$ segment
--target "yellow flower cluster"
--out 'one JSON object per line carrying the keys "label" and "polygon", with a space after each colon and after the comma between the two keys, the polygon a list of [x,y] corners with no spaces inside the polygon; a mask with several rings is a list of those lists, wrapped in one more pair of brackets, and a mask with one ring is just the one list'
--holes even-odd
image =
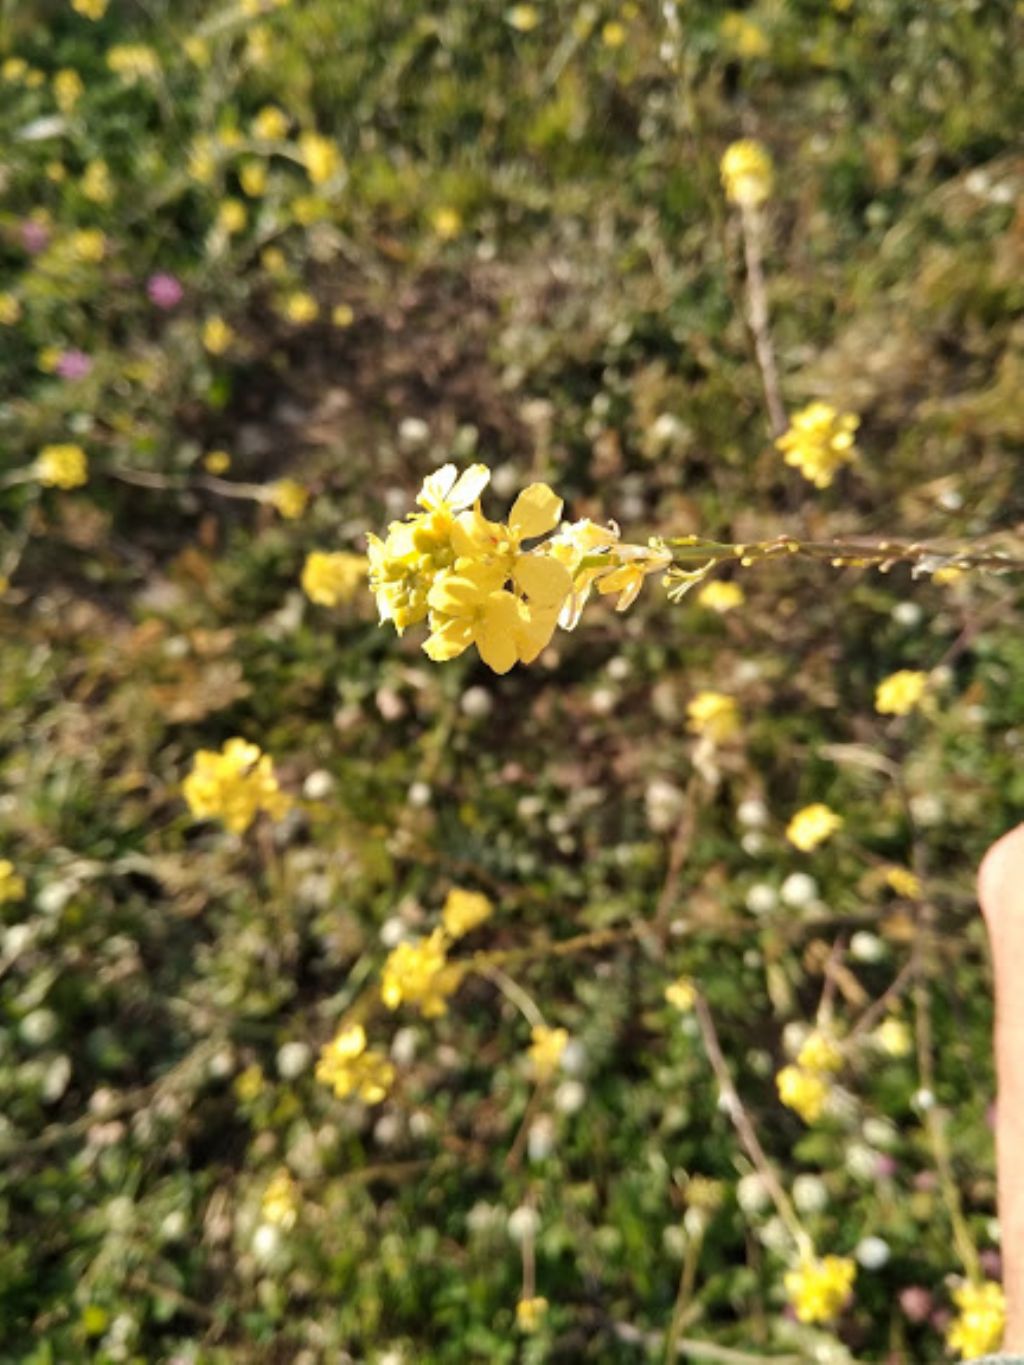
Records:
{"label": "yellow flower cluster", "polygon": [[153,49],[143,44],[122,44],[111,47],[107,55],[107,66],[114,73],[130,80],[148,79],[157,76],[160,70],[159,58]]}
{"label": "yellow flower cluster", "polygon": [[965,1360],[976,1359],[998,1349],[1002,1341],[1006,1319],[1005,1295],[1001,1286],[992,1280],[979,1283],[966,1283],[954,1291],[953,1298],[959,1312],[947,1331],[947,1345]]}
{"label": "yellow flower cluster", "polygon": [[875,708],[879,714],[901,716],[906,715],[916,707],[924,696],[928,683],[928,674],[922,671],[908,670],[900,670],[881,681],[876,689]]}
{"label": "yellow flower cluster", "polygon": [[258,746],[237,737],[228,740],[220,751],[200,750],[194,757],[192,770],[183,783],[182,792],[192,814],[198,819],[219,819],[231,833],[243,834],[262,810],[274,819],[282,818],[290,806],[289,798],[280,791],[270,756],[262,753]]}
{"label": "yellow flower cluster", "polygon": [[217,356],[225,354],[234,340],[234,331],[222,317],[214,315],[205,321],[202,331],[202,341],[205,348],[210,354]]}
{"label": "yellow flower cluster", "polygon": [[314,132],[307,132],[299,138],[299,152],[310,180],[315,185],[321,185],[330,180],[344,165],[339,148],[328,138]]}
{"label": "yellow flower cluster", "polygon": [[890,1016],[879,1025],[872,1035],[874,1041],[883,1053],[894,1058],[902,1058],[909,1055],[914,1045],[910,1029],[906,1022],[900,1019]]}
{"label": "yellow flower cluster", "polygon": [[720,171],[727,198],[741,207],[757,207],[770,197],[773,185],[773,165],[769,154],[762,144],[752,139],[744,139],[733,143],[727,148],[721,160]]}
{"label": "yellow flower cluster", "polygon": [[838,469],[855,458],[856,453],[854,433],[859,425],[859,417],[849,413],[840,414],[829,404],[815,401],[792,416],[789,429],[775,441],[776,446],[783,454],[786,463],[798,469],[802,475],[821,490],[831,484]]}
{"label": "yellow flower cluster", "polygon": [[486,921],[493,912],[493,905],[489,898],[482,893],[469,891],[453,887],[448,894],[442,912],[443,928],[452,939],[461,938]]}
{"label": "yellow flower cluster", "polygon": [[745,594],[741,586],[735,582],[717,579],[706,584],[697,595],[699,605],[723,615],[745,603]]}
{"label": "yellow flower cluster", "polygon": [[564,1029],[539,1025],[532,1028],[531,1033],[532,1041],[528,1053],[534,1077],[538,1083],[548,1081],[557,1071],[569,1041],[569,1033]]}
{"label": "yellow flower cluster", "polygon": [[843,825],[843,818],[822,803],[814,803],[795,812],[786,829],[786,836],[790,843],[802,851],[809,852],[825,841]]}
{"label": "yellow flower cluster", "polygon": [[76,70],[69,68],[64,68],[56,72],[53,78],[54,97],[61,112],[70,113],[84,92],[84,84]]}
{"label": "yellow flower cluster", "polygon": [[370,579],[382,621],[391,621],[398,632],[427,619],[431,632],[423,648],[435,662],[453,659],[475,644],[484,662],[497,673],[505,673],[518,662],[531,663],[549,643],[557,626],[572,630],[593,587],[601,594],[618,593],[617,609],[623,610],[635,600],[646,574],[666,569],[672,555],[658,542],[646,547],[621,545],[616,527],[603,528],[588,520],[563,525],[557,534],[527,550],[523,543],[548,535],[559,523],[563,502],[545,483],[532,484],[517,497],[506,523],[493,523],[483,515],[478,498],[491,478],[488,468],[477,463],[458,476],[454,465],[444,466],[426,479],[416,500],[422,510],[390,525],[386,539],[368,535]]}
{"label": "yellow flower cluster", "polygon": [[824,1075],[808,1070],[796,1065],[788,1065],[780,1070],[775,1078],[780,1099],[784,1105],[792,1109],[808,1124],[812,1124],[818,1120],[824,1111],[830,1092],[828,1080]]}
{"label": "yellow flower cluster", "polygon": [[332,1087],[336,1096],[343,1098],[353,1094],[368,1104],[376,1104],[385,1098],[394,1082],[396,1068],[382,1052],[367,1049],[365,1029],[357,1024],[341,1029],[333,1039],[322,1048],[315,1072],[317,1080]]}
{"label": "yellow flower cluster", "polygon": [[299,1202],[299,1195],[297,1185],[286,1168],[280,1168],[272,1178],[263,1195],[261,1203],[261,1212],[265,1222],[286,1230],[291,1229],[296,1222]]}
{"label": "yellow flower cluster", "polygon": [[920,878],[910,870],[896,865],[887,870],[885,876],[886,884],[898,895],[910,899],[918,899],[922,893],[922,886]]}
{"label": "yellow flower cluster", "polygon": [[308,555],[301,576],[301,587],[312,602],[327,607],[331,607],[350,601],[359,589],[366,577],[368,566],[364,556],[347,552],[324,553],[314,552]]}
{"label": "yellow flower cluster", "polygon": [[108,7],[109,0],[71,0],[72,7],[78,14],[96,22],[103,17]]}
{"label": "yellow flower cluster", "polygon": [[76,444],[48,444],[40,452],[34,466],[35,477],[45,486],[69,490],[84,485],[88,478],[88,462],[85,452]]}
{"label": "yellow flower cluster", "polygon": [[682,1013],[688,1013],[693,1010],[697,996],[696,990],[691,979],[684,976],[671,983],[665,990],[664,995],[665,1000],[676,1009]]}
{"label": "yellow flower cluster", "polygon": [[424,1017],[437,1017],[447,1013],[447,999],[457,989],[462,977],[462,968],[447,961],[448,940],[443,928],[437,928],[428,937],[399,943],[391,952],[384,966],[381,985],[381,999],[388,1009],[395,1010],[404,1002],[418,1007]]}
{"label": "yellow flower cluster", "polygon": [[523,1332],[528,1334],[537,1331],[543,1320],[549,1307],[548,1300],[540,1296],[519,1299],[516,1308],[516,1319],[517,1327]]}
{"label": "yellow flower cluster", "polygon": [[266,499],[282,517],[288,520],[297,520],[304,514],[309,501],[309,490],[297,481],[285,478],[277,481],[269,485],[266,490]]}
{"label": "yellow flower cluster", "polygon": [[728,741],[738,733],[741,727],[739,712],[735,701],[727,695],[716,691],[703,691],[695,696],[687,706],[688,726],[691,732],[717,743]]}
{"label": "yellow flower cluster", "polygon": [[822,1258],[807,1258],[785,1275],[784,1282],[787,1295],[799,1321],[808,1324],[829,1322],[839,1314],[850,1294],[856,1275],[856,1265],[851,1258],[829,1255]]}
{"label": "yellow flower cluster", "polygon": [[16,873],[13,863],[6,859],[0,859],[0,904],[21,901],[25,897],[26,885],[23,877]]}
{"label": "yellow flower cluster", "polygon": [[827,1033],[820,1030],[816,1030],[808,1036],[797,1053],[797,1066],[822,1075],[836,1073],[843,1068],[843,1053],[836,1040]]}
{"label": "yellow flower cluster", "polygon": [[22,314],[22,308],[17,296],[9,292],[5,291],[0,294],[0,324],[10,326],[18,322]]}

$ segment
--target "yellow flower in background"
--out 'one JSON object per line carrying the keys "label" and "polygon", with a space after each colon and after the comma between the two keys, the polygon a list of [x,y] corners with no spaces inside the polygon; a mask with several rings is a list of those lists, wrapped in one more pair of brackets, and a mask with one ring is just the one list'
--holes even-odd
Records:
{"label": "yellow flower in background", "polygon": [[795,847],[805,852],[811,851],[829,838],[843,825],[843,819],[824,803],[814,803],[795,812],[786,829],[786,837]]}
{"label": "yellow flower in background", "polygon": [[818,1029],[809,1035],[800,1048],[796,1058],[797,1066],[803,1070],[825,1075],[836,1073],[842,1069],[844,1059],[841,1048],[833,1038]]}
{"label": "yellow flower in background", "polygon": [[100,20],[105,14],[108,7],[109,0],[71,0],[71,7],[80,15],[94,21]]}
{"label": "yellow flower in background", "polygon": [[317,222],[323,221],[330,216],[330,205],[323,197],[312,195],[302,195],[296,197],[292,202],[292,212],[295,222],[303,226],[309,226]]}
{"label": "yellow flower in background", "polygon": [[887,884],[895,893],[908,899],[916,899],[920,897],[922,892],[921,882],[917,875],[908,869],[900,867],[892,867],[887,870],[885,878]]}
{"label": "yellow flower in background", "polygon": [[776,1082],[779,1097],[783,1104],[792,1109],[808,1124],[816,1122],[824,1112],[830,1093],[828,1081],[821,1073],[808,1071],[794,1064],[783,1068],[777,1073]]}
{"label": "yellow flower in background", "polygon": [[63,354],[63,348],[56,346],[47,346],[40,351],[37,358],[37,365],[42,372],[50,374],[56,373],[57,368]]}
{"label": "yellow flower in background", "polygon": [[73,232],[68,239],[68,249],[72,258],[79,262],[91,264],[98,263],[103,260],[106,250],[106,239],[104,233],[98,229],[84,229]]}
{"label": "yellow flower in background", "polygon": [[917,706],[925,694],[928,684],[928,674],[922,671],[908,670],[900,670],[886,678],[878,685],[875,698],[875,709],[880,714],[886,715],[905,716]]}
{"label": "yellow flower in background", "polygon": [[234,235],[244,230],[248,220],[248,211],[246,206],[242,201],[235,199],[226,199],[220,204],[216,218],[216,226],[228,235]]}
{"label": "yellow flower in background", "polygon": [[270,141],[280,141],[286,137],[290,126],[290,119],[277,107],[268,105],[259,110],[252,122],[252,132],[258,139]]}
{"label": "yellow flower in background", "polygon": [[211,138],[201,135],[194,140],[189,150],[187,163],[189,175],[201,184],[210,186],[215,178],[218,164],[216,148]]}
{"label": "yellow flower in background", "polygon": [[254,198],[262,196],[266,190],[268,179],[268,169],[265,163],[257,161],[246,161],[239,169],[239,181],[245,194]]}
{"label": "yellow flower in background", "polygon": [[234,331],[226,321],[216,314],[205,321],[202,331],[202,342],[205,349],[212,355],[219,356],[225,354],[233,342],[235,337]]}
{"label": "yellow flower in background", "polygon": [[953,1300],[959,1312],[947,1331],[946,1341],[949,1349],[955,1351],[965,1360],[972,1360],[998,1350],[1002,1342],[1006,1320],[1006,1302],[1002,1286],[992,1280],[979,1283],[966,1283],[954,1291]]}
{"label": "yellow flower in background", "polygon": [[394,1083],[395,1067],[382,1052],[367,1049],[365,1031],[361,1025],[353,1025],[340,1030],[333,1039],[322,1048],[315,1072],[317,1080],[331,1087],[338,1099],[353,1095],[368,1104],[375,1104],[384,1099]]}
{"label": "yellow flower in background", "polygon": [[893,1058],[902,1058],[908,1056],[912,1049],[912,1037],[910,1029],[906,1022],[900,1019],[890,1016],[873,1032],[873,1039],[882,1051]]}
{"label": "yellow flower in background", "polygon": [[196,67],[206,68],[210,62],[210,48],[206,40],[193,34],[185,39],[182,46],[186,56]]}
{"label": "yellow flower in background", "polygon": [[623,46],[627,37],[627,30],[621,22],[613,20],[604,24],[601,31],[602,42],[607,47],[614,50]]}
{"label": "yellow flower in background", "polygon": [[287,796],[280,791],[271,758],[256,745],[237,737],[228,740],[220,751],[200,750],[194,757],[192,770],[183,782],[182,793],[195,819],[218,819],[232,833],[243,834],[262,811],[273,819],[279,819],[287,812],[291,804]]}
{"label": "yellow flower in background", "polygon": [[326,607],[332,607],[350,601],[362,586],[367,576],[368,562],[364,556],[347,552],[324,553],[312,552],[307,556],[301,576],[301,585],[304,592],[313,602]]}
{"label": "yellow flower in background", "polygon": [[453,887],[448,894],[442,912],[442,921],[444,929],[452,939],[461,938],[486,921],[493,912],[493,905],[489,898],[482,893],[469,891]]}
{"label": "yellow flower in background", "polygon": [[0,904],[17,902],[24,899],[26,892],[26,884],[24,878],[17,874],[13,863],[6,859],[0,859]]}
{"label": "yellow flower in background", "polygon": [[734,699],[723,693],[709,690],[697,694],[687,705],[688,728],[692,733],[716,743],[722,743],[734,737],[741,729],[740,715]]}
{"label": "yellow flower in background", "polygon": [[107,164],[101,160],[93,160],[86,165],[81,181],[82,191],[86,198],[97,204],[109,204],[114,195],[114,184]]}
{"label": "yellow flower in background", "polygon": [[264,249],[261,254],[260,261],[266,271],[273,276],[279,276],[287,272],[287,259],[283,251],[277,247],[271,246]]}
{"label": "yellow flower in background", "polygon": [[299,1192],[295,1181],[285,1168],[280,1168],[275,1174],[265,1189],[261,1202],[261,1212],[264,1220],[268,1223],[289,1231],[296,1223],[299,1204]]}
{"label": "yellow flower in background", "polygon": [[458,988],[462,973],[461,968],[448,964],[446,939],[443,930],[435,929],[429,937],[400,943],[390,953],[383,968],[380,998],[388,1009],[394,1010],[404,1003],[416,1006],[425,1017],[436,1017],[447,1013],[447,998]]}
{"label": "yellow flower in background", "polygon": [[331,321],[334,326],[341,328],[346,328],[352,325],[355,319],[355,314],[353,309],[349,304],[342,303],[335,306],[332,310],[331,317]]}
{"label": "yellow flower in background", "polygon": [[785,462],[799,470],[802,475],[820,489],[830,486],[838,469],[856,457],[855,434],[860,419],[852,413],[841,414],[829,404],[815,401],[792,416],[789,429],[775,441],[776,447],[783,453]]}
{"label": "yellow flower in background", "polygon": [[528,1334],[537,1331],[547,1313],[549,1305],[547,1299],[541,1296],[535,1296],[528,1298],[522,1298],[517,1302],[516,1311],[516,1319],[517,1327],[523,1332]]}
{"label": "yellow flower in background", "polygon": [[442,206],[433,210],[430,215],[430,222],[434,232],[441,239],[446,241],[456,238],[462,230],[462,217],[458,210],[450,206]]}
{"label": "yellow flower in background", "polygon": [[664,996],[665,1000],[676,1009],[682,1013],[688,1013],[693,1010],[697,997],[695,986],[690,978],[684,976],[679,978],[665,989]]}
{"label": "yellow flower in background", "polygon": [[285,520],[297,520],[303,515],[309,502],[310,495],[308,489],[295,480],[285,478],[272,483],[265,491],[265,498]]}
{"label": "yellow flower in background", "polygon": [[114,73],[132,81],[152,78],[160,74],[160,64],[157,54],[152,48],[142,44],[119,44],[111,47],[107,54],[107,66]]}
{"label": "yellow flower in background", "polygon": [[731,581],[716,579],[708,583],[699,590],[696,599],[699,605],[723,615],[743,605],[745,601],[745,593],[740,585]]}
{"label": "yellow flower in background", "polygon": [[774,171],[770,155],[762,144],[752,139],[744,139],[730,144],[722,157],[720,167],[721,176],[727,199],[742,207],[756,207],[767,201],[772,192]]}
{"label": "yellow flower in background", "polygon": [[319,304],[312,294],[304,291],[296,291],[283,298],[280,310],[285,318],[290,322],[297,325],[303,325],[315,321],[319,314]]}
{"label": "yellow flower in background", "polygon": [[531,1033],[532,1042],[528,1054],[534,1078],[540,1083],[551,1079],[558,1069],[569,1041],[569,1035],[566,1029],[538,1025],[532,1028]]}
{"label": "yellow flower in background", "polygon": [[744,13],[734,11],[725,15],[721,22],[719,31],[723,39],[740,58],[751,59],[767,55],[770,50],[770,43],[763,30]]}
{"label": "yellow flower in background", "polygon": [[216,476],[224,474],[231,468],[231,458],[227,451],[217,450],[208,453],[204,456],[203,465],[206,471]]}
{"label": "yellow flower in background", "polygon": [[45,486],[69,490],[84,485],[88,479],[88,460],[84,451],[77,443],[50,444],[42,448],[34,466],[35,477]]}
{"label": "yellow flower in background", "polygon": [[330,180],[344,165],[339,149],[332,140],[314,132],[302,133],[298,141],[300,155],[312,183],[319,186]]}
{"label": "yellow flower in background", "polygon": [[540,23],[540,13],[533,4],[518,4],[508,10],[505,17],[510,26],[520,32],[524,33],[532,31]]}
{"label": "yellow flower in background", "polygon": [[10,57],[5,60],[0,68],[0,75],[5,81],[16,82],[22,80],[29,70],[27,62],[23,58]]}
{"label": "yellow flower in background", "polygon": [[84,92],[84,84],[77,71],[65,67],[54,74],[53,81],[54,96],[59,109],[64,113],[70,113],[74,108]]}
{"label": "yellow flower in background", "polygon": [[249,1104],[256,1100],[266,1089],[266,1079],[262,1070],[258,1064],[251,1064],[237,1078],[233,1087],[236,1095],[243,1103]]}
{"label": "yellow flower in background", "polygon": [[10,326],[16,324],[22,316],[22,308],[20,302],[16,296],[8,292],[0,292],[0,325]]}
{"label": "yellow flower in background", "polygon": [[787,1296],[800,1322],[808,1324],[830,1322],[839,1314],[851,1293],[856,1275],[856,1264],[851,1258],[830,1255],[823,1258],[807,1258],[785,1275],[784,1284]]}

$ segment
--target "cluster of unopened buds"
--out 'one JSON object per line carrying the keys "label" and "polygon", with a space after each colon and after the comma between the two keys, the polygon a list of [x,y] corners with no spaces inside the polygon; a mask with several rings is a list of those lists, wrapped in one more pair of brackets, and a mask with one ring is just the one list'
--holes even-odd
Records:
{"label": "cluster of unopened buds", "polygon": [[505,522],[492,522],[483,513],[479,498],[490,479],[489,469],[477,463],[459,475],[450,463],[426,478],[416,500],[421,509],[401,521],[392,522],[384,539],[369,535],[369,575],[382,621],[390,621],[398,632],[426,620],[430,632],[423,649],[435,661],[451,660],[475,645],[485,663],[497,673],[506,673],[517,663],[530,663],[544,651],[557,628],[574,629],[591,592],[618,596],[617,610],[625,610],[636,598],[647,574],[664,572],[672,562],[671,552],[657,539],[644,546],[622,544],[616,525],[601,526],[587,519],[560,524],[563,502],[547,484],[533,483],[518,495]]}

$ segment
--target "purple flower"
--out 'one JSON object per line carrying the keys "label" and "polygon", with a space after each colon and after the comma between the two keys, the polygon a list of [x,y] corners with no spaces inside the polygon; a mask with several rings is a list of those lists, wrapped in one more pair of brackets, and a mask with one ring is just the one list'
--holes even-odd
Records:
{"label": "purple flower", "polygon": [[50,241],[50,231],[44,224],[36,220],[28,219],[21,224],[21,238],[25,250],[32,254],[38,254],[44,250]]}
{"label": "purple flower", "polygon": [[160,308],[169,310],[177,306],[183,296],[183,288],[176,277],[166,272],[157,272],[150,277],[147,283],[147,294],[152,303]]}
{"label": "purple flower", "polygon": [[913,1323],[923,1323],[932,1311],[934,1304],[933,1298],[929,1290],[922,1286],[908,1286],[899,1292],[899,1304],[905,1316]]}
{"label": "purple flower", "polygon": [[56,365],[56,373],[62,378],[69,380],[75,380],[83,378],[91,371],[93,362],[89,356],[80,350],[76,349],[71,349],[62,354]]}
{"label": "purple flower", "polygon": [[880,1153],[877,1157],[875,1163],[875,1175],[877,1179],[890,1179],[894,1177],[898,1169],[898,1163],[890,1154]]}

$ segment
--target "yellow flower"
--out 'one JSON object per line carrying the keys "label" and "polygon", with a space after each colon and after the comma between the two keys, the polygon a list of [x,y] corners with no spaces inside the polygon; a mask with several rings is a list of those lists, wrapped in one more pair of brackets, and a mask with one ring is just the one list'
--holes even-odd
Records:
{"label": "yellow flower", "polygon": [[745,595],[741,586],[735,582],[716,579],[706,584],[698,593],[697,600],[700,605],[720,614],[724,614],[742,605],[745,601]]}
{"label": "yellow flower", "polygon": [[269,485],[265,491],[266,500],[287,520],[297,520],[302,516],[308,504],[310,496],[309,491],[303,485],[292,479],[281,479]]}
{"label": "yellow flower", "polygon": [[84,485],[88,478],[88,461],[84,450],[76,444],[49,444],[40,451],[34,467],[36,479],[45,486],[69,490]]}
{"label": "yellow flower", "polygon": [[519,1329],[525,1333],[533,1333],[538,1329],[546,1314],[549,1306],[546,1298],[539,1296],[528,1298],[523,1298],[518,1301],[516,1309],[516,1322]]}
{"label": "yellow flower", "polygon": [[900,670],[881,681],[876,689],[875,708],[879,714],[902,716],[906,715],[918,705],[925,693],[928,683],[928,674],[922,671],[908,670]]}
{"label": "yellow flower", "polygon": [[303,195],[295,198],[292,203],[292,213],[296,222],[304,227],[323,220],[329,215],[330,209],[329,205],[322,197],[311,195]]}
{"label": "yellow flower", "polygon": [[203,465],[207,472],[216,476],[224,474],[229,470],[231,463],[231,457],[226,451],[216,450],[207,453],[203,460]]}
{"label": "yellow flower", "polygon": [[919,899],[922,892],[921,882],[917,875],[908,869],[896,866],[888,869],[885,877],[887,885],[898,895],[910,899]]}
{"label": "yellow flower", "polygon": [[835,1040],[818,1029],[809,1035],[800,1048],[796,1060],[797,1066],[803,1070],[824,1076],[841,1071],[843,1064],[843,1054]]}
{"label": "yellow flower", "polygon": [[792,416],[788,431],[776,439],[775,445],[783,454],[786,463],[798,469],[805,478],[820,489],[830,486],[838,469],[856,457],[855,434],[860,418],[850,413],[840,414],[831,405],[815,401]]}
{"label": "yellow flower", "polygon": [[451,240],[458,236],[462,228],[462,217],[458,210],[450,206],[441,206],[432,211],[430,215],[431,225],[436,235],[443,240]]}
{"label": "yellow flower", "polygon": [[29,70],[28,64],[23,58],[10,57],[5,60],[0,68],[0,75],[3,79],[13,83],[22,79]]}
{"label": "yellow flower", "polygon": [[97,204],[107,204],[112,200],[114,193],[113,181],[107,164],[101,160],[95,160],[88,163],[84,171],[81,182],[82,191],[86,198]]}
{"label": "yellow flower", "polygon": [[202,341],[205,348],[211,355],[220,356],[226,353],[234,340],[235,335],[233,329],[222,317],[214,315],[205,321],[202,331]]}
{"label": "yellow flower", "polygon": [[828,1082],[822,1074],[805,1070],[798,1066],[790,1065],[781,1069],[776,1075],[776,1083],[780,1099],[784,1105],[792,1109],[808,1124],[816,1122],[824,1112],[830,1091]]}
{"label": "yellow flower", "polygon": [[236,199],[226,199],[220,205],[216,218],[216,226],[228,235],[233,235],[243,231],[246,226],[248,218],[248,211],[245,204],[241,201]]}
{"label": "yellow flower", "polygon": [[693,1009],[697,996],[696,990],[691,979],[684,976],[679,978],[665,989],[664,996],[665,1000],[676,1009],[682,1013],[689,1013]]}
{"label": "yellow flower", "polygon": [[63,349],[58,346],[47,346],[40,351],[37,358],[37,363],[40,370],[50,374],[56,373],[57,367],[63,354]]}
{"label": "yellow flower", "polygon": [[799,1321],[808,1324],[830,1322],[839,1314],[851,1292],[856,1274],[856,1265],[851,1258],[828,1255],[821,1259],[808,1257],[785,1275],[784,1282],[787,1295]]}
{"label": "yellow flower", "polygon": [[153,78],[160,73],[160,65],[156,52],[145,44],[123,44],[111,47],[107,54],[107,66],[113,72],[129,80],[135,80]]}
{"label": "yellow flower", "polygon": [[334,326],[341,328],[346,328],[352,325],[355,319],[355,315],[354,311],[350,305],[343,303],[335,306],[332,311],[331,316],[331,321]]}
{"label": "yellow flower", "polygon": [[809,852],[825,841],[843,825],[843,819],[823,803],[813,803],[795,813],[787,826],[786,837],[796,847],[802,851]]}
{"label": "yellow flower", "polygon": [[564,1029],[559,1028],[553,1029],[542,1024],[532,1028],[531,1032],[532,1042],[528,1052],[534,1078],[539,1082],[544,1082],[550,1079],[558,1069],[569,1040],[569,1033]]}
{"label": "yellow flower", "polygon": [[64,113],[71,113],[84,91],[84,85],[77,71],[65,67],[54,74],[53,81],[54,96],[59,109]]}
{"label": "yellow flower", "polygon": [[258,1064],[252,1064],[243,1071],[237,1078],[234,1084],[234,1090],[237,1097],[244,1103],[251,1103],[261,1095],[266,1087],[264,1073]]}
{"label": "yellow flower", "polygon": [[26,884],[24,878],[16,873],[13,863],[6,859],[0,859],[0,904],[15,902],[23,900],[26,893]]}
{"label": "yellow flower", "polygon": [[493,909],[492,903],[486,895],[453,887],[448,894],[442,912],[442,921],[445,930],[452,939],[461,938],[483,923],[491,916]]}
{"label": "yellow flower", "polygon": [[980,1283],[965,1283],[953,1292],[953,1298],[959,1313],[948,1329],[946,1339],[948,1347],[966,1360],[973,1360],[999,1349],[1005,1328],[1006,1316],[1005,1296],[1002,1287],[993,1280]]}
{"label": "yellow flower", "polygon": [[209,44],[201,37],[193,35],[186,38],[183,43],[183,49],[187,58],[197,67],[204,68],[210,64],[210,53]]}
{"label": "yellow flower", "polygon": [[103,260],[106,249],[106,239],[103,232],[97,229],[83,229],[72,233],[68,240],[68,248],[72,258],[80,262],[94,264]]}
{"label": "yellow flower", "polygon": [[462,974],[461,968],[448,963],[446,939],[443,930],[435,929],[428,938],[412,940],[398,944],[386,961],[382,972],[381,998],[387,1009],[396,1010],[403,1002],[417,1006],[425,1017],[436,1017],[447,1013],[447,999],[458,987]]}
{"label": "yellow flower", "polygon": [[621,544],[615,545],[610,552],[610,563],[606,571],[602,571],[595,581],[597,591],[603,595],[619,593],[616,611],[625,611],[636,600],[645,579],[650,574],[662,572],[670,566],[672,558],[671,553],[657,540],[652,538],[647,547]]}
{"label": "yellow flower", "polygon": [[[539,558],[532,561],[539,569],[535,582],[538,593],[549,594],[552,600],[538,600],[535,606],[495,583],[501,581],[488,566],[470,563],[457,574],[443,574],[428,593],[431,633],[422,647],[432,660],[443,661],[457,657],[474,643],[483,661],[496,673],[505,674],[518,662],[530,663],[547,646],[556,627],[559,610],[571,584],[566,571],[552,561],[544,566]],[[520,566],[519,577],[527,577]]]}
{"label": "yellow flower", "polygon": [[688,727],[692,733],[717,743],[728,741],[740,731],[741,723],[738,709],[734,699],[725,694],[715,691],[702,691],[689,702],[687,709]]}
{"label": "yellow flower", "polygon": [[604,24],[601,33],[602,41],[607,48],[616,49],[622,46],[626,42],[627,30],[623,24],[613,20]]}
{"label": "yellow flower", "polygon": [[264,249],[260,257],[261,263],[270,275],[281,275],[287,271],[287,260],[282,250],[277,247],[270,246]]}
{"label": "yellow flower", "polygon": [[253,198],[263,195],[266,189],[268,177],[268,168],[263,162],[255,161],[246,161],[239,169],[239,180],[244,193]]}
{"label": "yellow flower", "polygon": [[315,185],[322,185],[331,179],[344,165],[339,149],[333,141],[315,132],[306,132],[299,137],[299,150],[311,182]]}
{"label": "yellow flower", "polygon": [[754,58],[766,55],[771,50],[768,39],[761,28],[743,13],[734,11],[725,15],[720,26],[720,34],[740,58]]}
{"label": "yellow flower", "polygon": [[218,161],[214,143],[209,137],[201,136],[194,140],[188,153],[188,174],[201,184],[208,185],[214,181],[216,174]]}
{"label": "yellow flower", "polygon": [[281,311],[286,319],[290,322],[298,325],[307,324],[315,320],[319,313],[319,306],[316,299],[310,293],[302,291],[295,291],[284,298],[281,305]]}
{"label": "yellow flower", "polygon": [[261,1203],[261,1212],[264,1220],[268,1223],[286,1230],[291,1229],[296,1223],[299,1201],[298,1187],[286,1168],[281,1168],[275,1174],[264,1191]]}
{"label": "yellow flower", "polygon": [[258,746],[236,737],[228,740],[220,751],[200,750],[194,757],[192,770],[183,783],[182,793],[195,819],[219,819],[231,833],[244,834],[261,811],[274,819],[280,819],[290,807],[290,801],[279,788],[271,757],[263,753]]}
{"label": "yellow flower", "polygon": [[362,585],[367,575],[368,565],[365,557],[347,552],[326,553],[312,552],[307,556],[301,576],[301,587],[312,602],[327,607],[332,607],[350,601]]}
{"label": "yellow flower", "polygon": [[20,302],[16,296],[8,292],[1,292],[0,297],[0,325],[14,325],[19,321],[22,315],[22,308]]}
{"label": "yellow flower", "polygon": [[956,582],[963,577],[965,571],[963,568],[955,566],[947,566],[936,569],[932,575],[932,581],[939,585],[945,586]]}
{"label": "yellow flower", "polygon": [[340,1030],[333,1039],[322,1048],[315,1072],[317,1080],[332,1087],[336,1096],[341,1099],[353,1094],[366,1103],[375,1104],[384,1099],[394,1082],[395,1068],[382,1052],[366,1049],[366,1033],[361,1025],[356,1024]]}
{"label": "yellow flower", "polygon": [[102,18],[106,12],[110,0],[71,0],[72,8],[79,14],[91,20],[96,21]]}
{"label": "yellow flower", "polygon": [[517,4],[507,11],[506,19],[510,26],[520,32],[526,33],[532,31],[540,21],[540,15],[536,7],[531,4]]}
{"label": "yellow flower", "polygon": [[252,124],[252,133],[259,139],[269,141],[279,141],[286,137],[289,127],[289,119],[278,107],[268,105],[263,107],[254,118]]}
{"label": "yellow flower", "polygon": [[911,1031],[905,1021],[890,1016],[874,1031],[873,1038],[882,1051],[894,1058],[903,1058],[910,1054],[912,1047]]}
{"label": "yellow flower", "polygon": [[733,143],[727,148],[721,159],[720,171],[727,199],[742,207],[755,207],[765,202],[771,195],[773,184],[773,165],[769,154],[762,144],[752,139],[744,139]]}

